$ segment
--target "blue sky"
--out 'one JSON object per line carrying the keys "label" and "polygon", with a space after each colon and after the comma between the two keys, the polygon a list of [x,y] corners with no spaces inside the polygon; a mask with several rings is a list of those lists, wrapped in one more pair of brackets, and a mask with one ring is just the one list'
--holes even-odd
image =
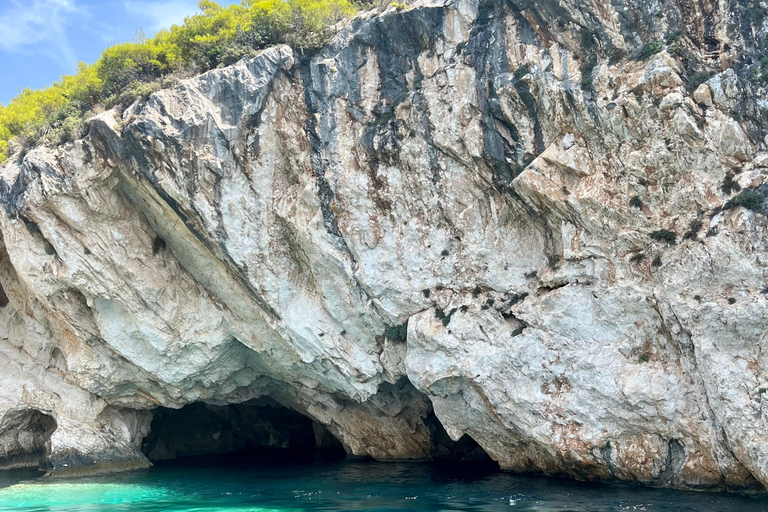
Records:
{"label": "blue sky", "polygon": [[198,12],[196,0],[0,0],[0,102],[6,104],[21,89],[28,87],[37,88],[49,85],[65,74],[73,74],[79,61],[91,63],[97,59],[101,51],[112,43],[129,41],[135,36],[137,29],[141,29],[149,36],[153,35],[158,29],[182,22],[185,16]]}

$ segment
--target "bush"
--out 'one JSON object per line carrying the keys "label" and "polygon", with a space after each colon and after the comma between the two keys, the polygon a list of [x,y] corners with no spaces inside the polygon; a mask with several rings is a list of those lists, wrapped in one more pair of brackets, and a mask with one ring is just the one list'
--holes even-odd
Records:
{"label": "bush", "polygon": [[736,197],[726,203],[725,208],[726,209],[737,207],[743,207],[749,210],[756,211],[760,211],[762,207],[764,200],[763,196],[760,193],[753,189],[745,189]]}
{"label": "bush", "polygon": [[88,105],[92,98],[98,82],[92,67],[81,65],[78,75],[66,77],[52,86],[42,90],[24,90],[5,107],[0,104],[0,163],[5,162],[10,139],[16,138],[19,142],[29,145],[36,143],[48,133],[59,128],[66,122],[70,127],[83,117],[83,105]]}
{"label": "bush", "polygon": [[85,134],[85,118],[81,115],[72,115],[63,120],[59,125],[49,130],[42,138],[45,142],[52,144],[62,144],[67,142],[71,142],[80,138]]}
{"label": "bush", "polygon": [[[0,163],[6,160],[10,140],[14,138],[28,145],[44,140],[54,143],[76,137],[87,112],[103,102],[107,107],[129,104],[154,92],[174,74],[204,71],[223,65],[228,65],[271,45],[283,43],[306,50],[319,48],[328,42],[339,22],[355,14],[356,10],[348,0],[242,0],[242,4],[223,7],[210,0],[200,0],[201,13],[186,18],[183,24],[160,32],[151,39],[139,34],[132,42],[113,45],[105,50],[94,65],[80,64],[75,75],[65,76],[52,86],[38,90],[25,89],[5,106],[0,103]],[[53,131],[57,136],[47,137]]]}
{"label": "bush", "polygon": [[651,238],[657,241],[662,241],[667,243],[671,245],[675,245],[676,241],[676,237],[675,233],[664,229],[659,230],[651,232]]}
{"label": "bush", "polygon": [[407,320],[406,323],[399,325],[387,328],[385,334],[387,338],[393,341],[406,341],[407,337]]}
{"label": "bush", "polygon": [[286,43],[294,47],[309,49],[319,48],[328,42],[332,34],[332,28],[344,19],[350,17],[355,13],[355,9],[348,0],[264,0],[252,5],[250,9],[252,28],[263,36],[274,40],[267,44]]}
{"label": "bush", "polygon": [[696,90],[700,85],[708,80],[715,75],[715,72],[707,70],[708,71],[697,71],[692,74],[688,79],[688,87],[690,91]]}
{"label": "bush", "polygon": [[117,106],[127,106],[137,101],[146,99],[153,93],[161,90],[162,86],[159,81],[148,82],[134,81],[129,84],[117,94],[105,99],[104,102],[105,107],[110,108]]}
{"label": "bush", "polygon": [[443,325],[447,327],[449,324],[453,315],[454,315],[459,308],[453,308],[446,314],[442,308],[436,308],[435,311],[435,317],[440,320],[441,320]]}
{"label": "bush", "polygon": [[164,37],[169,44],[177,49],[179,56],[183,61],[193,63],[202,69],[210,69],[216,67],[221,61],[222,54],[226,53],[235,43],[237,36],[248,29],[249,21],[249,9],[244,6],[235,5],[225,8],[210,0],[203,0],[199,3],[202,13],[186,18],[184,24],[180,26],[173,26]]}
{"label": "bush", "polygon": [[672,30],[668,32],[667,33],[664,38],[664,42],[669,45],[674,43],[681,37],[682,33],[680,30]]}
{"label": "bush", "polygon": [[118,96],[130,85],[139,82],[147,82],[156,80],[174,70],[178,61],[177,53],[179,49],[167,41],[167,33],[161,32],[155,39],[119,44],[106,49],[102,54],[96,65],[96,73],[102,84],[101,93],[103,97]]}
{"label": "bush", "polygon": [[768,9],[762,7],[761,2],[757,1],[753,1],[751,7],[752,11],[751,20],[754,25],[759,29],[763,22],[768,14]]}
{"label": "bush", "polygon": [[738,183],[734,178],[734,174],[732,172],[728,172],[724,178],[720,188],[724,194],[729,195],[735,191],[737,192],[741,190],[741,187]]}
{"label": "bush", "polygon": [[689,230],[684,234],[684,239],[695,239],[703,227],[703,222],[698,219],[693,219],[689,224]]}
{"label": "bush", "polygon": [[646,60],[655,54],[660,52],[663,48],[664,44],[660,41],[655,41],[645,45],[635,59],[639,61]]}

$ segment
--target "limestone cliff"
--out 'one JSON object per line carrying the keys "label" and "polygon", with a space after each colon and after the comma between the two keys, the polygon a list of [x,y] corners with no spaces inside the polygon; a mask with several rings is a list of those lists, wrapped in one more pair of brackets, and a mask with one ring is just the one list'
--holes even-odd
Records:
{"label": "limestone cliff", "polygon": [[760,488],[768,484],[768,324],[768,152],[766,148],[765,15],[764,4],[750,1],[447,0],[357,17],[320,53],[306,58],[283,46],[156,93],[122,113],[108,111],[92,119],[87,137],[63,147],[33,149],[0,172],[0,284],[0,463],[7,466],[44,463],[54,475],[144,467],[149,463],[140,449],[156,407],[177,408],[197,401],[220,406],[265,397],[322,424],[351,453],[383,460],[434,458],[437,420],[455,442],[467,434],[505,469],[662,485],[710,488]]}

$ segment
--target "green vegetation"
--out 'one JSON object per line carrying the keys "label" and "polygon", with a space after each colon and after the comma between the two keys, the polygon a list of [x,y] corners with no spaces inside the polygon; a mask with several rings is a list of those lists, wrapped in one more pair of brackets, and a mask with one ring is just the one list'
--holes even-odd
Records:
{"label": "green vegetation", "polygon": [[762,6],[761,0],[753,0],[750,8],[752,13],[751,20],[754,25],[758,28],[762,25],[765,19],[768,14],[768,9]]}
{"label": "green vegetation", "polygon": [[733,172],[728,172],[723,180],[720,188],[724,194],[729,195],[735,191],[737,192],[741,190],[741,187],[738,183],[734,178]]}
{"label": "green vegetation", "polygon": [[697,71],[690,75],[688,79],[688,89],[691,91],[695,91],[700,85],[708,80],[715,75],[715,72],[710,70],[705,70],[701,71]]}
{"label": "green vegetation", "polygon": [[580,86],[585,91],[592,91],[593,87],[593,72],[597,64],[597,53],[594,42],[596,34],[593,30],[585,29],[581,35],[581,48],[584,53],[583,59],[580,67],[581,79]]}
{"label": "green vegetation", "polygon": [[233,63],[271,45],[285,43],[305,51],[322,47],[332,37],[332,27],[356,12],[349,0],[247,0],[224,7],[210,0],[201,0],[199,4],[202,12],[186,18],[183,24],[160,32],[151,39],[140,34],[131,42],[114,45],[104,51],[94,65],[80,64],[75,75],[63,77],[50,87],[38,90],[26,89],[4,106],[0,103],[0,163],[6,160],[9,153],[8,145],[13,139],[26,146],[41,142],[60,143],[77,138],[81,133],[83,122],[94,112],[115,106],[126,106],[173,82],[173,78],[200,72]]}
{"label": "green vegetation", "polygon": [[435,317],[442,321],[443,325],[447,327],[451,321],[451,317],[455,314],[458,308],[452,308],[449,313],[446,314],[443,309],[437,308],[435,311]]}
{"label": "green vegetation", "polygon": [[759,212],[762,207],[764,200],[763,196],[757,191],[753,189],[744,189],[738,196],[727,202],[724,208],[728,209],[740,206],[750,210]]}
{"label": "green vegetation", "polygon": [[680,30],[672,30],[668,32],[667,32],[664,37],[664,42],[668,45],[670,45],[674,43],[681,37],[682,33]]}
{"label": "green vegetation", "polygon": [[684,234],[684,239],[696,239],[696,238],[703,227],[703,222],[699,219],[693,219],[689,224],[689,230]]}
{"label": "green vegetation", "polygon": [[753,62],[750,70],[752,75],[752,81],[759,81],[768,82],[768,55],[763,54],[761,55],[757,55],[754,62]]}
{"label": "green vegetation", "polygon": [[510,300],[509,304],[511,305],[515,305],[521,302],[530,295],[529,294],[528,292],[520,292],[522,293],[517,293],[510,296]]}
{"label": "green vegetation", "polygon": [[646,60],[663,49],[664,45],[662,41],[655,41],[645,45],[635,59],[641,61]]}
{"label": "green vegetation", "polygon": [[671,245],[675,245],[676,241],[676,237],[675,233],[664,229],[653,231],[650,235],[652,239],[665,242]]}
{"label": "green vegetation", "polygon": [[389,327],[386,329],[385,336],[389,339],[393,341],[406,341],[407,337],[407,320],[406,323],[395,326]]}

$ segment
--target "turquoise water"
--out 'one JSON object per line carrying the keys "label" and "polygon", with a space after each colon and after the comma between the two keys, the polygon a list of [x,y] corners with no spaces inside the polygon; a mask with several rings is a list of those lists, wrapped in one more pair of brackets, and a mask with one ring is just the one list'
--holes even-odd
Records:
{"label": "turquoise water", "polygon": [[259,467],[243,464],[199,464],[195,466],[168,466],[116,476],[62,481],[35,478],[36,473],[25,471],[0,472],[0,510],[35,512],[123,512],[220,512],[329,511],[363,510],[392,512],[399,511],[611,511],[620,510],[643,511],[768,511],[768,500],[763,498],[712,493],[659,490],[628,486],[581,484],[566,480],[515,476],[494,471],[484,466],[460,467],[442,464],[406,463],[383,463],[343,461],[334,463],[281,464],[266,463]]}

